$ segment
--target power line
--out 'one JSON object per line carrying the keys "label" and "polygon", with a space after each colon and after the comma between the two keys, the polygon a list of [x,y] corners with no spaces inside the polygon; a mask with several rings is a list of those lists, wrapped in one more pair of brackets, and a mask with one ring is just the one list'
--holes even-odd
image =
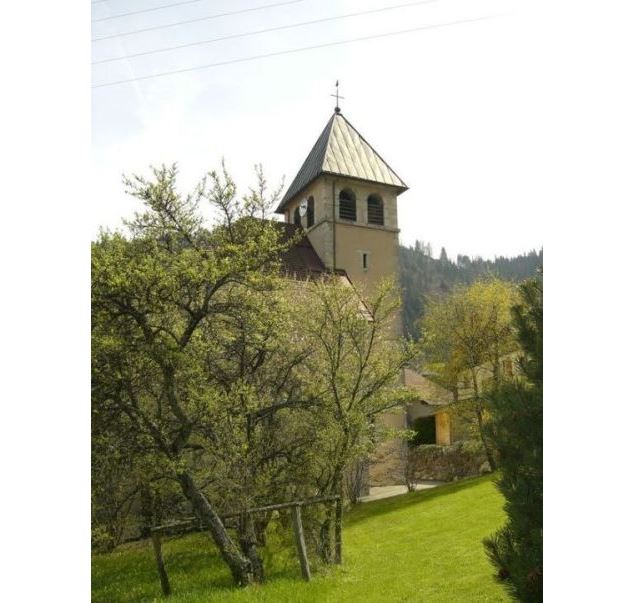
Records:
{"label": "power line", "polygon": [[234,15],[257,11],[272,8],[294,4],[307,1],[305,0],[286,0],[286,1],[244,9],[211,15],[173,23],[135,30],[113,34],[92,39],[91,42],[96,42],[135,34],[188,24]]}
{"label": "power line", "polygon": [[201,45],[214,43],[222,41],[261,34],[304,26],[371,14],[420,5],[437,2],[440,0],[418,0],[416,1],[392,6],[340,15],[302,22],[235,34],[189,43],[147,51],[116,57],[99,60],[92,63],[94,65],[107,63],[121,60],[128,59],[186,48]]}
{"label": "power line", "polygon": [[175,70],[154,74],[109,82],[92,86],[93,89],[100,88],[173,75],[221,66],[296,53],[357,42],[400,35],[410,33],[462,24],[472,23],[491,19],[506,15],[499,14],[470,19],[454,21],[391,32],[343,40],[310,46],[263,54],[235,59]]}
{"label": "power line", "polygon": [[172,4],[162,5],[155,7],[148,8],[130,12],[117,14],[92,20],[91,19],[91,23],[101,22],[103,21],[135,15],[145,13],[152,12],[164,9],[186,5],[195,3],[199,3],[206,0],[183,0],[185,1],[177,2]]}

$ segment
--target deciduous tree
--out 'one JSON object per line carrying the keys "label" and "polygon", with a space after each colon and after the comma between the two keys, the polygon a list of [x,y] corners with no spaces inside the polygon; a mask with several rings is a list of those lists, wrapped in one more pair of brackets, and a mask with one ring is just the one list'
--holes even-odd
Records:
{"label": "deciduous tree", "polygon": [[[455,401],[468,411],[474,420],[492,469],[496,466],[494,455],[485,433],[487,399],[486,392],[499,387],[501,381],[500,358],[517,347],[512,335],[511,308],[515,299],[515,287],[510,283],[492,278],[476,282],[468,287],[458,286],[446,296],[431,300],[422,323],[423,342],[428,368],[435,371],[440,382],[455,393]],[[470,396],[458,401],[459,379],[465,376],[469,377]]]}
{"label": "deciduous tree", "polygon": [[[285,246],[279,239],[279,229],[263,218],[274,199],[264,198],[265,182],[260,173],[259,186],[243,199],[237,198],[236,187],[226,172],[212,173],[184,198],[176,189],[176,166],[155,169],[151,180],[138,176],[125,180],[129,193],[143,201],[145,210],[128,223],[128,234],[103,232],[92,248],[93,358],[93,403],[98,412],[110,407],[126,416],[136,433],[169,470],[214,540],[238,584],[247,584],[259,576],[256,564],[233,540],[197,479],[197,451],[217,443],[223,447],[228,424],[216,422],[220,408],[228,403],[227,393],[210,382],[208,366],[212,340],[209,333],[221,333],[228,318],[239,315],[244,306],[244,296],[231,294],[237,288],[267,294],[275,285],[277,259]],[[216,216],[215,222],[206,229],[199,207],[204,200],[210,202]]]}
{"label": "deciduous tree", "polygon": [[[311,353],[302,367],[307,396],[318,401],[315,414],[315,450],[313,468],[318,491],[320,495],[343,494],[345,470],[368,456],[389,433],[381,427],[380,414],[399,408],[414,398],[412,393],[399,383],[402,370],[415,354],[415,346],[396,336],[394,326],[398,316],[399,302],[393,282],[385,282],[363,302],[355,289],[346,281],[334,278],[316,282],[310,286],[303,312],[297,312],[301,322],[295,328],[308,343]],[[332,555],[331,539],[332,515],[328,512],[322,526],[322,556],[328,561]],[[341,531],[340,514],[336,513],[334,531]],[[340,552],[335,550],[335,561],[340,562]]]}

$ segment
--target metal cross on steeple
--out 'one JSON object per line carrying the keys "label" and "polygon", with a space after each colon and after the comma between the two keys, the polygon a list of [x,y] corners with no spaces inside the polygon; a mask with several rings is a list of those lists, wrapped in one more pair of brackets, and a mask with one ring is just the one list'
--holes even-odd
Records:
{"label": "metal cross on steeple", "polygon": [[335,85],[336,89],[335,94],[330,95],[336,98],[336,102],[335,111],[337,113],[341,112],[340,111],[339,103],[340,99],[344,99],[344,97],[339,95],[339,80],[336,80],[336,84]]}

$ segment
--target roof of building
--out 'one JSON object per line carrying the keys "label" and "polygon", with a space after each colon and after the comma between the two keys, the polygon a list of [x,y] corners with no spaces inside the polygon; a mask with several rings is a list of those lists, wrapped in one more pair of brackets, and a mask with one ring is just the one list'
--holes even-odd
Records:
{"label": "roof of building", "polygon": [[328,122],[285,194],[276,211],[281,214],[288,201],[300,192],[321,174],[331,174],[359,179],[396,187],[402,192],[409,188],[402,180],[337,109]]}
{"label": "roof of building", "polygon": [[409,368],[404,368],[404,385],[416,391],[421,396],[420,400],[431,406],[444,406],[452,401],[452,392],[430,379],[430,374],[423,374]]}
{"label": "roof of building", "polygon": [[328,272],[326,267],[311,244],[302,227],[295,224],[275,221],[274,223],[280,228],[282,242],[287,242],[296,238],[296,242],[287,249],[281,256],[282,268],[285,273],[290,275],[294,275],[302,278],[319,275]]}
{"label": "roof of building", "polygon": [[[301,226],[291,223],[272,221],[280,229],[282,242],[296,241],[280,256],[282,267],[281,265],[283,275],[295,281],[301,283],[322,278],[335,278],[347,286],[354,288],[352,281],[345,270],[341,269],[330,270],[324,265]],[[360,314],[367,320],[372,320],[372,313],[358,292]]]}

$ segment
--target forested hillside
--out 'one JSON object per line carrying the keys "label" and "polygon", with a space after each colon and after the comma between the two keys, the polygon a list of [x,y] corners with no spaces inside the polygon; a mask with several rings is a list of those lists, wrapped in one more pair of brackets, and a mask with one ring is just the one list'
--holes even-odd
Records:
{"label": "forested hillside", "polygon": [[403,294],[403,312],[405,332],[416,339],[420,334],[416,324],[425,310],[425,300],[427,296],[447,292],[458,284],[469,284],[481,276],[494,275],[504,280],[521,281],[534,275],[543,262],[543,250],[537,251],[533,250],[528,253],[514,257],[497,257],[494,261],[480,258],[470,258],[464,255],[458,255],[456,261],[449,259],[443,247],[438,259],[433,257],[430,245],[418,240],[413,247],[400,246],[401,283]]}

